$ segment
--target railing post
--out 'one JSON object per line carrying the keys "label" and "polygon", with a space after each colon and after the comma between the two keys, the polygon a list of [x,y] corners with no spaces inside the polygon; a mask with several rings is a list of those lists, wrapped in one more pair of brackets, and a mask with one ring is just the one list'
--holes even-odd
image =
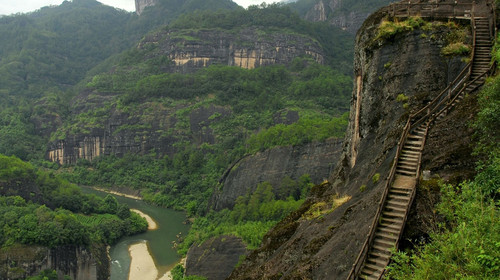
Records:
{"label": "railing post", "polygon": [[451,83],[450,83],[448,91],[448,100],[452,99],[451,98],[451,87],[452,89]]}

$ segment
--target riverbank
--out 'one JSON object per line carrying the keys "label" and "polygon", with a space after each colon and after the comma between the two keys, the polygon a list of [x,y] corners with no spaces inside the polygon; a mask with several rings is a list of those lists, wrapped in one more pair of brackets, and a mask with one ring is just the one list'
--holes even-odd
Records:
{"label": "riverbank", "polygon": [[134,212],[140,215],[141,217],[145,218],[148,223],[148,230],[154,230],[158,229],[157,223],[148,215],[137,209],[130,209],[130,211]]}
{"label": "riverbank", "polygon": [[129,247],[129,253],[131,258],[131,262],[130,267],[128,279],[154,280],[156,280],[158,276],[158,271],[155,264],[153,259],[150,253],[146,242],[141,242],[143,243],[134,244]]}
{"label": "riverbank", "polygon": [[125,197],[138,200],[142,200],[142,197],[134,195],[127,194],[116,191],[114,191],[102,188],[94,187],[89,187],[95,190],[107,193],[112,194],[119,196]]}

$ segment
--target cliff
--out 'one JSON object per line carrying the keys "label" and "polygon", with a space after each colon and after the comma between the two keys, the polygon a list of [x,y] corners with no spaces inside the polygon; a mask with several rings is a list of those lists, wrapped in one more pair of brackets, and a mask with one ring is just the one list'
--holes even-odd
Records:
{"label": "cliff", "polygon": [[152,52],[151,57],[160,56],[167,56],[172,63],[163,71],[170,72],[191,72],[204,67],[215,64],[233,66],[237,66],[248,69],[252,69],[257,67],[276,64],[290,64],[294,57],[305,56],[310,56],[319,63],[324,63],[324,52],[317,42],[306,36],[292,33],[288,34],[284,32],[263,31],[254,27],[249,27],[235,32],[231,30],[206,29],[194,30],[168,30],[148,36],[139,44],[138,48],[143,50],[156,46],[156,50]]}
{"label": "cliff", "polygon": [[143,12],[146,7],[155,6],[158,0],[135,0],[136,13],[139,15]]}
{"label": "cliff", "polygon": [[46,269],[56,270],[58,274],[59,279],[64,279],[64,276],[68,276],[72,279],[79,280],[103,280],[109,278],[109,264],[107,257],[106,249],[104,246],[93,248],[93,253],[88,249],[75,246],[70,246],[51,248],[36,246],[32,246],[14,245],[14,246],[0,250],[0,279],[24,279],[29,276],[33,276]]}
{"label": "cliff", "polygon": [[[396,151],[396,145],[408,114],[424,105],[453,79],[465,64],[458,58],[446,58],[441,55],[442,48],[447,44],[446,39],[450,27],[442,24],[435,24],[432,28],[424,30],[417,28],[394,34],[385,40],[377,37],[379,24],[386,15],[383,9],[368,18],[357,34],[354,65],[355,81],[351,104],[350,120],[341,157],[330,177],[330,182],[315,187],[304,205],[281,222],[264,237],[263,245],[255,251],[234,271],[229,279],[345,279],[364,242],[374,215]],[[332,210],[326,209],[317,217],[311,217],[305,214],[325,203],[332,206]],[[448,149],[459,150],[464,143],[435,143],[432,149],[436,152],[446,145],[453,145]],[[347,197],[348,202],[335,204],[335,198]],[[417,196],[417,204],[425,202],[426,196]],[[427,219],[423,213],[419,222]],[[467,121],[460,118],[457,123]],[[444,129],[437,126],[433,130]]]}
{"label": "cliff", "polygon": [[391,2],[392,1],[379,1],[367,0],[363,1],[341,0],[322,0],[310,1],[300,0],[290,5],[290,6],[301,14],[304,19],[314,22],[326,22],[333,26],[343,29],[350,33],[355,34],[367,17],[375,10]]}
{"label": "cliff", "polygon": [[241,258],[247,254],[247,250],[241,239],[233,236],[219,236],[206,241],[202,244],[196,244],[192,246],[187,254],[186,265],[186,276],[195,275],[202,276],[209,280],[215,280],[224,279],[228,277]]}
{"label": "cliff", "polygon": [[[223,118],[233,115],[233,109],[228,106],[209,105],[203,106],[194,106],[199,99],[177,104],[162,104],[156,101],[138,100],[131,110],[125,110],[119,105],[122,92],[98,91],[88,89],[81,92],[71,103],[71,115],[76,118],[64,129],[60,127],[61,132],[57,140],[50,142],[45,158],[60,164],[75,164],[78,159],[92,160],[100,155],[114,155],[121,156],[127,153],[148,154],[153,151],[158,155],[172,155],[176,153],[175,145],[180,141],[188,140],[196,145],[216,143],[216,136],[211,125]],[[155,73],[171,73],[175,72],[188,73],[213,65],[237,66],[249,69],[267,65],[280,64],[289,64],[297,57],[310,57],[320,64],[324,62],[324,53],[317,41],[305,35],[291,34],[274,31],[264,32],[256,28],[245,28],[239,32],[210,29],[190,30],[163,30],[146,36],[138,45],[137,50],[144,60],[165,62],[154,66]],[[190,113],[178,115],[181,110]],[[167,91],[169,86],[164,86]]]}
{"label": "cliff", "polygon": [[221,180],[220,185],[216,188],[211,200],[211,207],[215,210],[221,210],[225,208],[232,208],[236,200],[239,196],[243,196],[254,191],[259,183],[268,182],[277,187],[286,176],[296,180],[303,175],[310,175],[311,183],[318,184],[325,180],[332,171],[339,156],[341,151],[341,141],[337,140],[330,140],[323,143],[313,143],[301,146],[287,147],[280,147],[264,151],[242,159],[235,165],[229,169]]}

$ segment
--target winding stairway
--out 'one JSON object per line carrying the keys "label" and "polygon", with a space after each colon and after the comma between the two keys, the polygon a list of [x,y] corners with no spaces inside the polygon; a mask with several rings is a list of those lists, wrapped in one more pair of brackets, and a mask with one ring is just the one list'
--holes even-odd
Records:
{"label": "winding stairway", "polygon": [[364,245],[347,279],[380,279],[384,274],[393,252],[398,246],[410,208],[416,193],[417,179],[419,175],[422,152],[429,127],[434,120],[443,118],[446,114],[468,94],[473,92],[484,83],[486,76],[491,70],[492,25],[488,17],[481,18],[472,16],[471,20],[473,28],[474,43],[471,62],[454,81],[429,104],[410,117],[401,136],[392,170],[387,180],[386,188],[380,202],[378,212],[375,217]]}

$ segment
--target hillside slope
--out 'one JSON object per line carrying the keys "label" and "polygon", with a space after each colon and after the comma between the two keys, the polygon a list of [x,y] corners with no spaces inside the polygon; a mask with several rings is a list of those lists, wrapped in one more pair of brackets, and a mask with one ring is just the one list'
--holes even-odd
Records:
{"label": "hillside slope", "polygon": [[[386,33],[382,23],[387,11],[382,9],[367,19],[357,35],[354,66],[356,78],[351,103],[350,121],[345,140],[343,154],[328,182],[313,188],[311,195],[304,205],[281,222],[264,237],[263,245],[255,251],[233,272],[230,279],[294,279],[298,278],[315,279],[342,279],[346,278],[367,234],[396,151],[396,145],[408,114],[425,104],[452,80],[465,65],[458,57],[444,57],[441,50],[450,43],[448,33],[462,33],[463,44],[470,44],[470,31],[466,21],[460,25],[408,21],[400,24],[413,27]],[[454,142],[449,150],[460,150],[468,144]],[[440,143],[432,148],[438,149],[450,143]],[[457,162],[457,168],[468,169],[467,165],[460,167],[461,163]],[[457,119],[457,123],[466,123],[466,119]]]}

